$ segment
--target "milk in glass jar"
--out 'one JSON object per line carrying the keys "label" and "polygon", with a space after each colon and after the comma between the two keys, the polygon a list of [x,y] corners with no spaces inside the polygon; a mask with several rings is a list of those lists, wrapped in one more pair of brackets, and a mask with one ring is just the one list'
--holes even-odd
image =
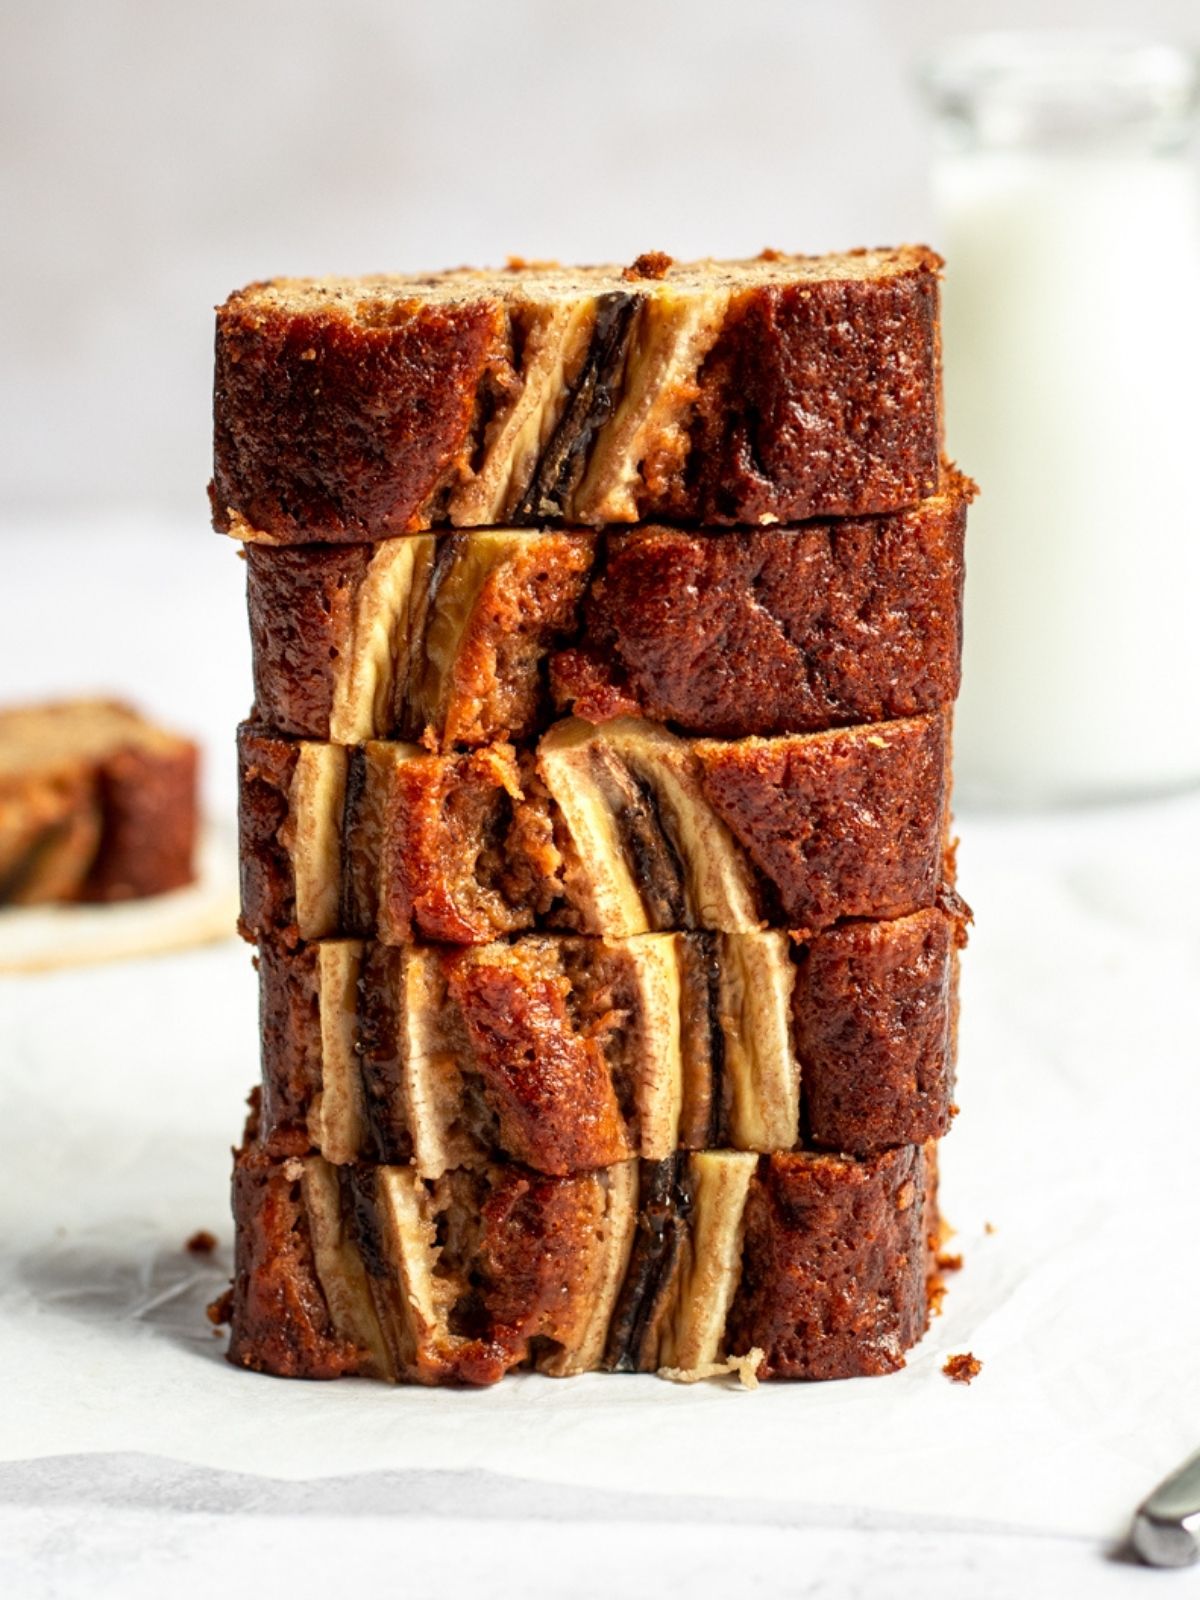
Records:
{"label": "milk in glass jar", "polygon": [[924,82],[938,119],[934,187],[947,273],[943,292],[947,431],[962,466],[982,484],[969,536],[963,691],[956,721],[956,758],[963,797],[1006,802],[1103,799],[1164,790],[1200,781],[1200,211],[1192,139],[1197,87],[1196,61],[1183,51],[1115,35],[986,35],[946,49],[928,68]]}

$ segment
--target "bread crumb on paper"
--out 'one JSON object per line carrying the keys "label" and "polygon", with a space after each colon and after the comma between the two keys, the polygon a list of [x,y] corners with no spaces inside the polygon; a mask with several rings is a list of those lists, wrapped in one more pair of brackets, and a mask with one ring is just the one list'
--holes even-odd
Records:
{"label": "bread crumb on paper", "polygon": [[953,1382],[969,1385],[982,1369],[982,1362],[969,1352],[948,1356],[942,1367],[943,1373]]}
{"label": "bread crumb on paper", "polygon": [[765,1358],[765,1352],[756,1346],[742,1356],[731,1357],[723,1361],[705,1363],[694,1368],[665,1367],[658,1369],[657,1376],[668,1381],[684,1384],[690,1384],[725,1376],[735,1376],[741,1387],[750,1390],[759,1387],[758,1371]]}
{"label": "bread crumb on paper", "polygon": [[232,1288],[226,1290],[206,1308],[206,1314],[216,1333],[231,1321],[233,1310],[233,1299]]}

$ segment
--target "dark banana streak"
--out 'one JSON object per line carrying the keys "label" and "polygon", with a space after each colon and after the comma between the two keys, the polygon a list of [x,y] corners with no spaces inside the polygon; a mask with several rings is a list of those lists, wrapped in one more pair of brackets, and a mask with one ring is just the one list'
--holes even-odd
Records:
{"label": "dark banana streak", "polygon": [[709,1046],[709,1080],[710,1112],[705,1148],[719,1148],[729,1142],[727,1119],[725,1069],[726,1043],[720,1003],[720,962],[717,936],[710,932],[689,936],[701,945],[705,958],[705,993],[707,1008]]}
{"label": "dark banana streak", "polygon": [[657,1365],[658,1331],[663,1316],[669,1311],[682,1252],[687,1241],[692,1199],[687,1180],[687,1157],[681,1154],[656,1163],[642,1161],[639,1173],[640,1188],[638,1221],[629,1268],[611,1322],[604,1364],[609,1370],[621,1372],[654,1371]]}
{"label": "dark banana streak", "polygon": [[653,787],[648,781],[627,773],[625,777],[631,788],[630,798],[619,808],[618,821],[625,851],[630,861],[647,909],[649,927],[664,930],[686,926],[688,913],[684,871],[679,853],[666,827]]}
{"label": "dark banana streak", "polygon": [[369,1142],[362,1154],[364,1159],[385,1164],[405,1163],[412,1159],[412,1140],[404,1107],[403,1084],[403,1049],[400,1038],[400,1021],[393,978],[395,955],[383,946],[369,946],[357,984],[357,1032],[355,1042]]}
{"label": "dark banana streak", "polygon": [[595,325],[588,353],[560,420],[533,473],[531,484],[516,510],[516,523],[528,525],[563,515],[571,495],[583,477],[595,438],[614,410],[619,395],[630,338],[642,295],[614,292],[600,296],[596,303]]}
{"label": "dark banana streak", "polygon": [[[73,817],[50,824],[38,833],[26,850],[15,859],[0,878],[0,907],[15,901],[35,883],[46,860],[71,833],[75,825]],[[80,877],[86,878],[86,870]]]}

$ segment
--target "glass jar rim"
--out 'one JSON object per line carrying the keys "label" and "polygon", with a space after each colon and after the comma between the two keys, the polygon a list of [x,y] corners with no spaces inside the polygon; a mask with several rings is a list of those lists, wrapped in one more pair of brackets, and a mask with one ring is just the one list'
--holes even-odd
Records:
{"label": "glass jar rim", "polygon": [[979,143],[1005,145],[1034,141],[1074,141],[1099,134],[1150,130],[1157,143],[1176,143],[1186,138],[1200,99],[1200,55],[1187,47],[1135,33],[1112,30],[1046,30],[986,32],[952,39],[922,64],[918,78],[929,102],[943,122]]}

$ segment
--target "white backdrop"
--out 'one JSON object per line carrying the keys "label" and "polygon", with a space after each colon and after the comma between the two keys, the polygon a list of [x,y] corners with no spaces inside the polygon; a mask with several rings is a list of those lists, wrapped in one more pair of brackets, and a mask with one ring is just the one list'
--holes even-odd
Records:
{"label": "white backdrop", "polygon": [[0,0],[0,427],[1,537],[21,535],[23,516],[39,508],[142,504],[203,523],[208,457],[211,307],[236,285],[267,274],[428,267],[522,254],[579,259],[629,258],[647,247],[683,254],[754,252],[766,244],[813,250],[928,236],[925,125],[911,88],[912,61],[949,32],[999,24],[1118,23],[1185,37],[1200,31],[1194,0],[922,0],[390,0]]}

